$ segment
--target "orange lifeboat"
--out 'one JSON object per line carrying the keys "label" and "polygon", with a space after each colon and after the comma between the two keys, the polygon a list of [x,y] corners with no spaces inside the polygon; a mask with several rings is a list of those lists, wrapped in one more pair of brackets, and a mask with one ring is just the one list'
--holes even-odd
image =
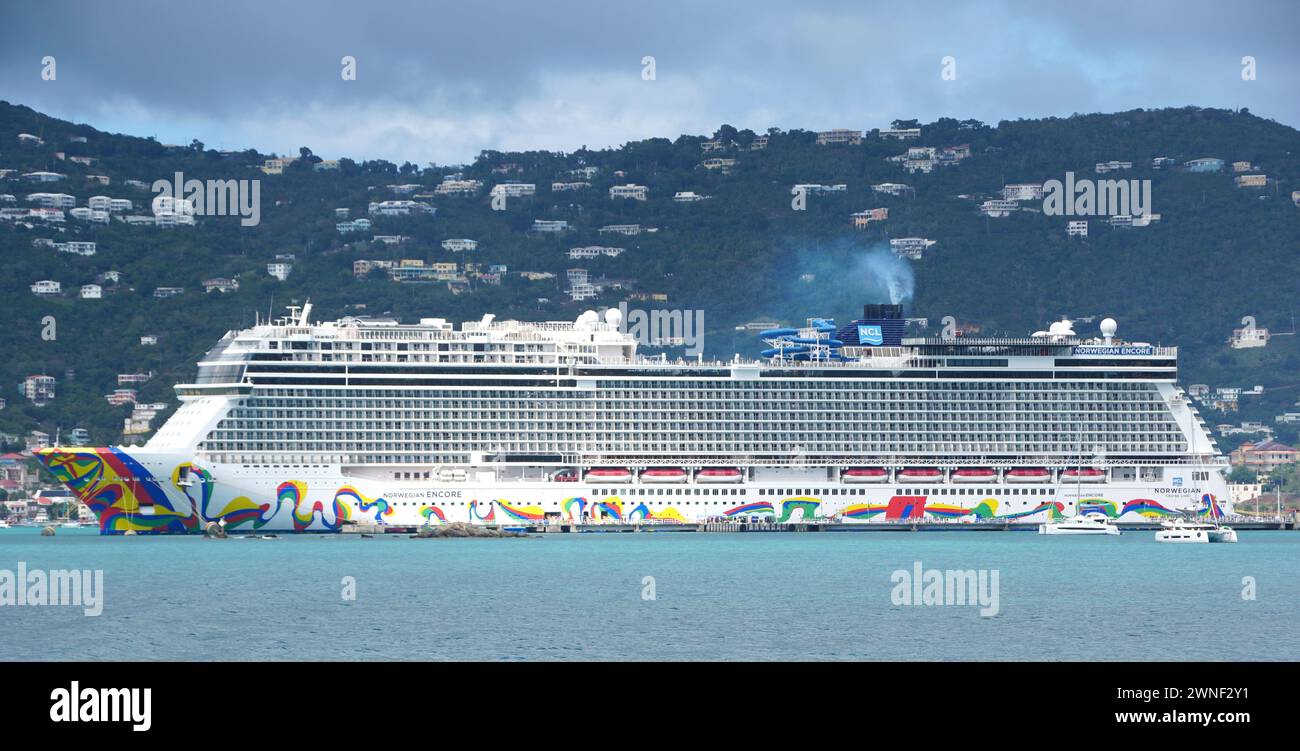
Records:
{"label": "orange lifeboat", "polygon": [[898,476],[900,481],[915,482],[940,482],[944,479],[942,470],[935,468],[926,468],[906,468],[900,471]]}
{"label": "orange lifeboat", "polygon": [[707,468],[699,470],[696,474],[696,481],[703,483],[737,483],[741,482],[743,478],[740,470],[736,468]]}
{"label": "orange lifeboat", "polygon": [[1021,483],[1036,483],[1049,482],[1051,479],[1051,473],[1048,469],[1042,468],[1019,468],[1007,470],[1005,474],[1005,478],[1007,482]]}
{"label": "orange lifeboat", "polygon": [[1065,480],[1071,481],[1088,482],[1103,482],[1107,479],[1105,470],[1094,468],[1083,468],[1081,469],[1066,469],[1063,474]]}
{"label": "orange lifeboat", "polygon": [[992,482],[996,481],[996,471],[990,468],[961,468],[954,471],[951,478],[955,482]]}
{"label": "orange lifeboat", "polygon": [[632,479],[632,475],[631,471],[625,468],[599,468],[590,470],[585,473],[585,478],[588,482],[599,483],[628,482]]}
{"label": "orange lifeboat", "polygon": [[688,478],[688,474],[683,468],[654,468],[641,471],[640,478],[643,483],[679,483],[686,482]]}
{"label": "orange lifeboat", "polygon": [[884,482],[888,481],[888,470],[881,468],[847,468],[841,474],[841,480],[845,483],[861,483]]}

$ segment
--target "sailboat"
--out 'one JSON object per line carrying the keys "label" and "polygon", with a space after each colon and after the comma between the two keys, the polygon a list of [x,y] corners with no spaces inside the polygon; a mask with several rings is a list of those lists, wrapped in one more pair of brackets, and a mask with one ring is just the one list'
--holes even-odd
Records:
{"label": "sailboat", "polygon": [[1215,518],[1214,523],[1190,519],[1182,517],[1162,522],[1161,529],[1155,533],[1156,542],[1225,543],[1237,543],[1238,539],[1236,531],[1227,525],[1223,525],[1211,500],[1211,516]]}
{"label": "sailboat", "polygon": [[78,518],[74,518],[72,514],[72,509],[77,508],[79,513],[80,502],[76,501],[63,504],[63,515],[59,519],[59,527],[64,528],[79,528],[83,526]]}
{"label": "sailboat", "polygon": [[[1213,521],[1212,523],[1182,517],[1162,522],[1161,527],[1155,534],[1155,541],[1170,543],[1237,543],[1238,539],[1236,531],[1222,522],[1222,511],[1214,501],[1213,497],[1207,494],[1205,500],[1207,507],[1207,514]],[[1195,425],[1192,423],[1190,433],[1193,442],[1190,447],[1194,456]]]}
{"label": "sailboat", "polygon": [[[1038,532],[1042,535],[1064,536],[1087,535],[1098,535],[1119,536],[1121,531],[1112,519],[1099,512],[1082,513],[1080,509],[1082,502],[1081,484],[1082,470],[1082,440],[1080,431],[1078,454],[1078,469],[1076,473],[1076,515],[1059,522],[1049,522],[1039,525]],[[1057,487],[1057,496],[1060,497],[1060,480],[1058,476]]]}

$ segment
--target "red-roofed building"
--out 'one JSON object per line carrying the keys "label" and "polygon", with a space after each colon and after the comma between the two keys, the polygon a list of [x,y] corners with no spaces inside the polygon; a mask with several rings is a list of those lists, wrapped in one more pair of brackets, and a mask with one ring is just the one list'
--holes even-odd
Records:
{"label": "red-roofed building", "polygon": [[1291,447],[1273,440],[1267,440],[1258,444],[1244,443],[1237,449],[1232,452],[1231,460],[1234,465],[1244,465],[1260,474],[1267,474],[1278,467],[1300,460],[1300,450]]}
{"label": "red-roofed building", "polygon": [[27,458],[17,453],[9,453],[0,456],[0,486],[11,493],[26,486],[28,478]]}

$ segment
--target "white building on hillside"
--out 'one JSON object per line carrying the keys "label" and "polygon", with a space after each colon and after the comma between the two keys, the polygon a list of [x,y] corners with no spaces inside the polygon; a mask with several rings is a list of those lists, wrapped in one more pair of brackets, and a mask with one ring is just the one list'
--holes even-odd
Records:
{"label": "white building on hillside", "polygon": [[645,201],[648,197],[648,189],[646,186],[631,184],[612,186],[609,190],[609,197],[612,199],[632,199],[640,201]]}
{"label": "white building on hillside", "polygon": [[938,242],[927,238],[914,237],[890,239],[890,248],[896,255],[914,260],[920,260],[925,250]]}
{"label": "white building on hillside", "polygon": [[861,143],[862,137],[862,131],[849,129],[833,129],[826,131],[818,132],[816,139],[816,145],[836,145],[840,144],[851,145],[856,145]]}
{"label": "white building on hillside", "polygon": [[1044,189],[1042,184],[1038,183],[1028,183],[1024,184],[1012,184],[1004,185],[1002,192],[1003,199],[1010,201],[1024,201],[1041,200],[1044,196]]}
{"label": "white building on hillside", "polygon": [[45,193],[30,193],[25,196],[26,200],[39,206],[50,208],[73,208],[76,204],[76,197],[71,195],[60,193]]}
{"label": "white building on hillside", "polygon": [[536,184],[524,183],[507,182],[498,184],[493,187],[489,193],[493,196],[503,196],[508,198],[532,196],[536,194]]}
{"label": "white building on hillside", "polygon": [[448,251],[453,252],[473,251],[477,249],[478,245],[478,241],[471,239],[459,238],[457,239],[447,239],[441,242],[441,247]]}

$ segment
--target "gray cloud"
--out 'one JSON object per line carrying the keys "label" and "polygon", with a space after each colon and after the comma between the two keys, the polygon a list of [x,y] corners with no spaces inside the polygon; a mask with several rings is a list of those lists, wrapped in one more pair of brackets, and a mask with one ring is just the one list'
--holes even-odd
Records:
{"label": "gray cloud", "polygon": [[[1247,2],[1225,7],[1211,2],[1081,3],[1065,6],[1032,2],[948,3],[775,2],[695,3],[672,0],[633,2],[258,2],[235,0],[216,8],[130,0],[110,4],[52,0],[10,8],[0,62],[0,97],[62,117],[171,142],[197,138],[212,146],[291,152],[306,144],[322,155],[448,163],[468,161],[481,149],[599,147],[644,137],[711,132],[721,122],[752,128],[876,127],[896,118],[974,117],[987,120],[1192,104],[1242,108],[1291,124],[1300,123],[1300,49],[1288,40],[1300,21],[1300,7],[1290,2]],[[358,58],[358,81],[341,81],[339,59],[346,54]],[[40,60],[47,54],[58,59],[58,81],[40,80]],[[1241,57],[1258,60],[1258,81],[1241,81]],[[956,57],[958,80],[940,80],[940,59]],[[656,57],[658,80],[641,80],[641,58]]]}

